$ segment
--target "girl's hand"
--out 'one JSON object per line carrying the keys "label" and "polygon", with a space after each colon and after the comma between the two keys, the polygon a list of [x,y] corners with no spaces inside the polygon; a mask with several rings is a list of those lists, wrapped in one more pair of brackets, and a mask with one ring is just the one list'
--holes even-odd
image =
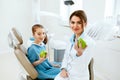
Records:
{"label": "girl's hand", "polygon": [[78,48],[78,44],[76,40],[74,47],[74,48],[77,52],[76,56],[77,54],[77,56],[81,56],[83,52],[85,49],[84,47],[84,50],[81,46],[79,47]]}
{"label": "girl's hand", "polygon": [[40,59],[34,62],[33,63],[34,66],[36,66],[44,61],[46,58],[40,58]]}
{"label": "girl's hand", "polygon": [[68,74],[66,70],[64,69],[62,69],[61,74],[60,72],[61,77],[65,78],[68,77]]}
{"label": "girl's hand", "polygon": [[47,52],[45,59],[46,57],[47,59],[49,55],[48,54]]}
{"label": "girl's hand", "polygon": [[39,59],[40,63],[41,63],[47,58],[41,58]]}

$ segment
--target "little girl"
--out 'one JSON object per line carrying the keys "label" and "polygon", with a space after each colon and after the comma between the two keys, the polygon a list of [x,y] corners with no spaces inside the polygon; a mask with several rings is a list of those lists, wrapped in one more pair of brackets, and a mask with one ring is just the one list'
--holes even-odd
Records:
{"label": "little girl", "polygon": [[35,24],[34,26],[33,24],[32,31],[34,39],[34,41],[30,47],[29,47],[27,51],[28,53],[28,58],[33,65],[37,71],[39,75],[38,74],[38,79],[54,79],[56,75],[60,72],[60,69],[58,68],[53,67],[50,63],[47,58],[40,57],[41,50],[42,52],[43,50],[46,51],[46,49],[45,45],[47,42],[47,35],[46,34],[43,26],[39,24]]}

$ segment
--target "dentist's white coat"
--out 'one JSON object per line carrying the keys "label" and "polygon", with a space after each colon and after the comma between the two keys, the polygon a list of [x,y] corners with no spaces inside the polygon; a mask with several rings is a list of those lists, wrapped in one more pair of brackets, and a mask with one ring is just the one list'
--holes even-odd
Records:
{"label": "dentist's white coat", "polygon": [[[72,43],[72,42],[69,43],[71,44],[67,46],[67,49],[66,49],[62,64],[61,68],[66,68],[69,74],[69,77],[68,78],[64,78],[60,76],[60,72],[55,78],[55,80],[89,80],[89,73],[88,66],[92,57],[93,52],[92,51],[93,49],[92,48],[94,45],[93,41],[90,37],[86,36],[88,37],[84,37],[84,39],[87,43],[87,47],[81,56],[77,57],[76,54],[77,53],[75,49],[74,50],[74,46],[72,46],[71,47]],[[73,44],[74,45],[74,42]]]}

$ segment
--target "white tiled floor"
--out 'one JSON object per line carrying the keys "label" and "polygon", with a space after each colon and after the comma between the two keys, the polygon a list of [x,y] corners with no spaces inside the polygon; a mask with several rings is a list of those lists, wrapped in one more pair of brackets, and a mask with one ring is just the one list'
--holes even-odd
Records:
{"label": "white tiled floor", "polygon": [[3,53],[1,54],[0,55],[0,80],[25,80],[25,79],[21,77],[22,71],[21,73],[21,69],[14,54],[12,53]]}

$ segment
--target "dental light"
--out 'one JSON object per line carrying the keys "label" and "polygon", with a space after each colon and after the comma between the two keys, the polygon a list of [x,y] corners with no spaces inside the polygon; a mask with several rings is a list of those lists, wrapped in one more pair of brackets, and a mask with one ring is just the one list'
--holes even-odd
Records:
{"label": "dental light", "polygon": [[75,3],[71,0],[65,0],[64,3],[66,5],[73,5]]}

